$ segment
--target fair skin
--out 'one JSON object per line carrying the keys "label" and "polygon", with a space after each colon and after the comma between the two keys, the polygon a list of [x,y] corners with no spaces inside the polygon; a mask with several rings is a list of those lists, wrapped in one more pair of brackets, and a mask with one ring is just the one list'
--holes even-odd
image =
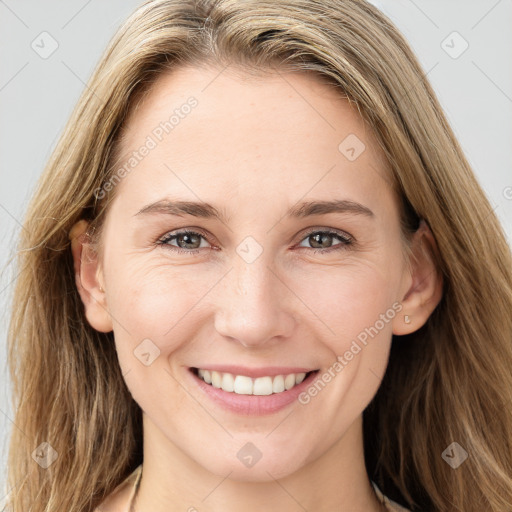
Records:
{"label": "fair skin", "polygon": [[[398,203],[392,191],[385,160],[369,128],[353,108],[332,89],[310,76],[292,73],[242,80],[228,70],[186,67],[161,76],[137,110],[131,113],[120,149],[125,158],[142,146],[149,133],[192,95],[199,103],[117,186],[102,235],[102,251],[97,256],[83,235],[86,221],[76,224],[72,246],[77,284],[89,323],[100,332],[114,332],[119,361],[127,386],[143,412],[144,440],[143,474],[135,508],[136,512],[202,511],[214,512],[255,511],[380,511],[380,506],[369,481],[363,458],[362,413],[376,393],[387,366],[392,334],[401,335],[415,331],[425,323],[442,296],[442,281],[428,250],[436,245],[428,228],[416,233],[412,247],[418,259],[409,273],[400,239]],[[396,302],[403,307],[307,405],[295,400],[279,410],[262,414],[245,414],[225,408],[204,393],[190,369],[229,364],[250,368],[297,367],[326,372],[365,328],[372,326]],[[206,201],[225,215],[226,219],[176,216],[163,211],[137,214],[144,206],[163,200]],[[352,212],[322,213],[302,218],[285,216],[288,210],[300,201],[345,199],[362,204],[373,212],[373,216]],[[352,162],[337,148],[348,134],[356,134],[367,148]],[[161,351],[150,365],[142,364],[133,351],[147,338]],[[127,486],[99,508],[104,512],[125,511],[130,490]],[[236,249],[250,235],[263,250],[250,264]],[[250,468],[236,454],[249,442],[262,454]],[[155,241],[186,228],[203,236],[175,239],[159,246]],[[349,234],[357,243],[346,247],[337,236],[309,236],[329,230]]]}

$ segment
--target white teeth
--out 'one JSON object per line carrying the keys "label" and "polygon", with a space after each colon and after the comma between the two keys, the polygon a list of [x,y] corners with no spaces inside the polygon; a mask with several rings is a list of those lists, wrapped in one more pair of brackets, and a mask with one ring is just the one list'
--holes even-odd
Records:
{"label": "white teeth", "polygon": [[221,388],[222,382],[222,374],[216,371],[212,371],[211,376],[212,381],[212,385],[217,388]]}
{"label": "white teeth", "polygon": [[281,392],[285,390],[284,379],[283,375],[279,375],[274,378],[272,387],[273,393],[277,393]]}
{"label": "white teeth", "polygon": [[270,395],[273,393],[279,393],[288,390],[301,383],[305,379],[306,373],[302,373],[283,375],[279,375],[274,377],[266,376],[253,379],[249,377],[241,375],[235,375],[228,373],[198,369],[198,376],[208,384],[210,384],[214,387],[229,392],[247,395]]}
{"label": "white teeth", "polygon": [[253,394],[253,382],[251,378],[246,376],[237,375],[234,381],[234,392],[238,394]]}
{"label": "white teeth", "polygon": [[285,383],[285,389],[288,390],[292,388],[295,384],[295,374],[290,374],[285,377],[284,385]]}
{"label": "white teeth", "polygon": [[268,395],[272,394],[272,377],[262,377],[254,379],[253,395]]}
{"label": "white teeth", "polygon": [[232,374],[228,373],[225,373],[222,375],[222,379],[221,386],[224,391],[234,392],[234,378]]}
{"label": "white teeth", "polygon": [[304,379],[306,374],[304,373],[297,373],[295,379],[295,383],[296,385],[301,383]]}

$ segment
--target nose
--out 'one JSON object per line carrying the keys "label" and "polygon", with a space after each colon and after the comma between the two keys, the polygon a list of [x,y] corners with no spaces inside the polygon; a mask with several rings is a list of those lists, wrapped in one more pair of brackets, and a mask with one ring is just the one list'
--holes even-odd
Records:
{"label": "nose", "polygon": [[247,263],[241,259],[235,262],[233,267],[224,279],[218,291],[218,306],[215,319],[215,328],[220,335],[237,342],[247,348],[254,348],[268,345],[275,342],[280,342],[292,334],[296,322],[293,310],[293,294],[270,264],[268,260],[262,256],[252,263]]}

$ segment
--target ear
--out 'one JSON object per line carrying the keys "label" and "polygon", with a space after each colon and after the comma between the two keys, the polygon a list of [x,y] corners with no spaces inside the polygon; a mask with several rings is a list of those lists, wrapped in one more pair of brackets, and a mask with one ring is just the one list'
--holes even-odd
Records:
{"label": "ear", "polygon": [[400,335],[412,333],[424,325],[442,298],[443,288],[443,280],[442,275],[435,262],[438,251],[436,242],[426,222],[422,219],[419,227],[413,237],[411,248],[412,254],[412,272],[409,280],[411,284],[400,302],[403,308],[393,319],[393,334]]}
{"label": "ear", "polygon": [[103,275],[99,263],[99,258],[91,242],[89,234],[87,232],[88,224],[85,220],[81,220],[74,225],[69,234],[71,242],[71,248],[74,264],[74,272],[76,285],[85,309],[86,318],[92,327],[101,332],[109,332],[113,330],[112,320],[108,310],[106,299],[106,294],[103,288]]}

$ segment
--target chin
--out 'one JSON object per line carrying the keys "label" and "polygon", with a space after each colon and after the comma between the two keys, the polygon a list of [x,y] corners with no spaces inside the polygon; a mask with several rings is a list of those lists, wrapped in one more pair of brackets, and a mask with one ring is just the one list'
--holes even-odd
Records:
{"label": "chin", "polygon": [[[228,474],[230,480],[245,482],[268,482],[289,476],[298,470],[305,464],[304,460],[292,456],[297,451],[284,453],[279,449],[275,449],[274,451],[261,449],[261,458],[255,460],[258,456],[256,450],[247,446],[243,452],[244,448],[233,451],[233,457],[226,458],[224,454],[222,461],[217,458],[213,457],[206,462],[205,460],[198,461],[206,470],[223,478]],[[251,449],[254,450],[253,455],[254,457],[252,461],[247,453],[251,453]]]}

